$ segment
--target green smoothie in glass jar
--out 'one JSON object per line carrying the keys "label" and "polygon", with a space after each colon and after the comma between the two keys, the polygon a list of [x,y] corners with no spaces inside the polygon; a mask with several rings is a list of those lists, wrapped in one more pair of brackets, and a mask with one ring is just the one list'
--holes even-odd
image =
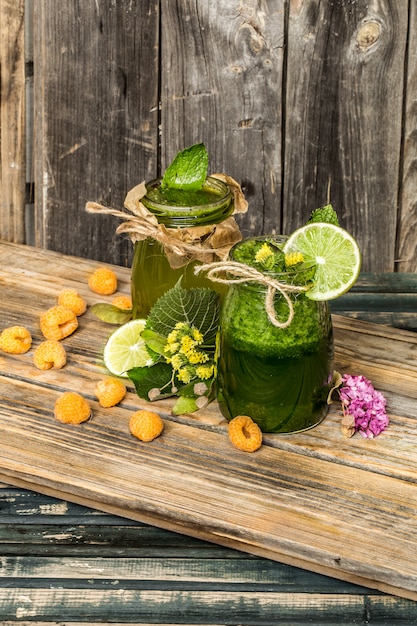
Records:
{"label": "green smoothie in glass jar", "polygon": [[[146,183],[146,193],[140,200],[141,204],[157,221],[159,228],[157,235],[145,237],[136,242],[132,266],[131,285],[134,318],[143,318],[147,316],[154,303],[181,278],[181,285],[185,288],[204,287],[214,289],[222,293],[226,290],[221,286],[214,286],[204,275],[196,276],[194,272],[194,265],[207,255],[212,256],[216,253],[210,242],[215,241],[214,247],[222,247],[228,242],[227,250],[237,241],[241,239],[240,231],[232,215],[235,210],[235,194],[232,190],[227,177],[220,175],[206,176],[208,159],[204,146],[200,144],[196,144],[178,154],[161,179],[157,179]],[[228,227],[222,240],[221,232],[222,224],[227,221]]]}
{"label": "green smoothie in glass jar", "polygon": [[[147,193],[141,200],[142,204],[157,217],[159,223],[171,229],[187,228],[217,224],[222,222],[230,216],[233,211],[233,198],[229,186],[219,179],[208,177],[201,190],[192,191],[167,189],[161,189],[161,180],[152,181],[146,185]],[[212,283],[203,276],[195,276],[194,271],[195,261],[190,261],[178,268],[171,267],[170,262],[162,244],[153,238],[149,237],[136,243],[132,265],[131,284],[133,308],[133,318],[146,317],[154,303],[181,278],[183,288],[205,287],[213,289]],[[221,288],[216,288],[220,291],[225,291]]]}
{"label": "green smoothie in glass jar", "polygon": [[[327,397],[333,370],[333,340],[331,318],[327,303],[314,301],[307,298],[303,289],[313,279],[315,268],[307,267],[301,262],[289,267],[285,267],[284,255],[281,250],[285,238],[281,237],[251,238],[235,245],[230,252],[230,259],[253,267],[283,285],[300,286],[300,291],[288,293],[293,309],[293,318],[289,325],[281,328],[272,324],[265,307],[266,285],[251,281],[230,285],[223,304],[220,322],[220,342],[218,364],[218,400],[221,411],[228,420],[238,415],[247,415],[258,424],[263,432],[284,433],[302,431],[317,425],[327,413]],[[289,313],[287,300],[277,291],[273,300],[274,314],[279,323],[285,323]]]}

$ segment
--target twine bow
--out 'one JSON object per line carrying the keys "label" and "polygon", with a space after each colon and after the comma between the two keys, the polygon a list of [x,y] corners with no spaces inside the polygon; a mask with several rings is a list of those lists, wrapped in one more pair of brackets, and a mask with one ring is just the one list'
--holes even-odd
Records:
{"label": "twine bow", "polygon": [[[283,329],[288,327],[292,322],[294,315],[294,309],[289,293],[299,293],[309,290],[308,286],[293,285],[281,282],[259,271],[252,267],[242,263],[231,261],[226,261],[200,265],[193,268],[196,274],[203,271],[207,272],[207,276],[211,281],[227,284],[236,284],[248,282],[257,282],[267,287],[265,299],[265,308],[270,322],[276,327]],[[277,291],[284,297],[289,309],[288,319],[281,323],[276,316],[274,304],[274,299]],[[232,274],[235,278],[229,277],[225,278],[217,274],[223,273]]]}

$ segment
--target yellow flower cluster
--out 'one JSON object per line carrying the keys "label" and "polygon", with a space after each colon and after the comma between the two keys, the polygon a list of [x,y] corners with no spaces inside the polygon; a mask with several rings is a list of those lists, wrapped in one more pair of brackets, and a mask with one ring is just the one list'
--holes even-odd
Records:
{"label": "yellow flower cluster", "polygon": [[302,253],[300,252],[290,252],[285,255],[285,263],[286,267],[290,267],[295,265],[304,261],[304,257]]}
{"label": "yellow flower cluster", "polygon": [[204,339],[203,335],[199,329],[184,322],[178,322],[168,336],[166,345],[164,349],[166,362],[172,365],[174,371],[179,381],[187,384],[195,378],[203,379],[203,380],[211,378],[214,373],[214,365],[208,353],[199,348],[203,343]]}
{"label": "yellow flower cluster", "polygon": [[263,243],[260,249],[256,252],[255,259],[256,262],[263,264],[267,261],[272,257],[274,256],[274,254],[267,242]]}

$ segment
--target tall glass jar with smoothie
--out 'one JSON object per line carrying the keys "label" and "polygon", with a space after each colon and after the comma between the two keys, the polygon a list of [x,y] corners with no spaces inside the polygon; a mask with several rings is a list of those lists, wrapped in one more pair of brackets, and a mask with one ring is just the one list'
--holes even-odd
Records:
{"label": "tall glass jar with smoothie", "polygon": [[286,433],[306,430],[318,424],[328,412],[327,398],[333,370],[333,339],[330,312],[327,303],[315,301],[306,297],[306,289],[314,276],[315,268],[306,266],[302,261],[286,267],[282,246],[285,239],[281,237],[247,239],[233,247],[229,258],[253,267],[268,279],[278,281],[284,289],[299,286],[299,290],[286,292],[294,312],[290,324],[285,325],[289,315],[289,303],[282,293],[276,292],[273,301],[273,314],[280,326],[273,325],[266,309],[266,284],[251,280],[230,286],[222,310],[220,326],[220,347],[218,365],[218,399],[221,411],[228,420],[238,415],[247,415],[257,422],[263,432]]}
{"label": "tall glass jar with smoothie", "polygon": [[[179,153],[162,178],[146,183],[146,192],[140,199],[141,206],[157,223],[157,228],[150,229],[149,236],[144,235],[135,244],[131,276],[131,286],[134,318],[143,318],[147,316],[154,303],[181,278],[183,288],[203,287],[213,288],[213,284],[203,275],[196,276],[194,272],[195,264],[220,255],[226,256],[231,246],[242,238],[232,214],[247,209],[239,186],[230,177],[223,175],[206,176],[207,164],[205,148],[200,143]],[[203,161],[197,182],[193,180],[193,164],[202,155]],[[182,167],[186,170],[184,175],[177,176]],[[217,286],[217,290],[221,292],[225,289]],[[190,153],[193,158],[190,165]],[[180,168],[177,162],[180,156]]]}
{"label": "tall glass jar with smoothie", "polygon": [[361,254],[356,240],[339,225],[336,214],[330,204],[313,212],[308,224],[292,233],[288,238],[280,236],[248,239],[237,244],[231,249],[228,263],[204,268],[212,279],[219,272],[228,272],[229,278],[220,280],[230,284],[223,306],[220,321],[220,340],[218,362],[218,400],[222,412],[228,420],[238,415],[247,415],[257,422],[263,432],[280,433],[300,432],[317,425],[327,413],[327,399],[333,376],[333,333],[328,301],[338,297],[350,289],[358,277],[361,265]]}

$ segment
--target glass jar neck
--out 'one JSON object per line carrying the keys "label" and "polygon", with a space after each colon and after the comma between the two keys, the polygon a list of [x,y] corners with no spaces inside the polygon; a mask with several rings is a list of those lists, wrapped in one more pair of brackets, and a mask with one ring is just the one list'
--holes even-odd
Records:
{"label": "glass jar neck", "polygon": [[177,228],[220,223],[232,214],[234,206],[232,193],[229,186],[218,178],[208,177],[200,190],[180,190],[168,188],[161,189],[161,179],[156,179],[146,184],[147,194],[140,200],[146,208],[157,217],[159,223],[171,228]]}

